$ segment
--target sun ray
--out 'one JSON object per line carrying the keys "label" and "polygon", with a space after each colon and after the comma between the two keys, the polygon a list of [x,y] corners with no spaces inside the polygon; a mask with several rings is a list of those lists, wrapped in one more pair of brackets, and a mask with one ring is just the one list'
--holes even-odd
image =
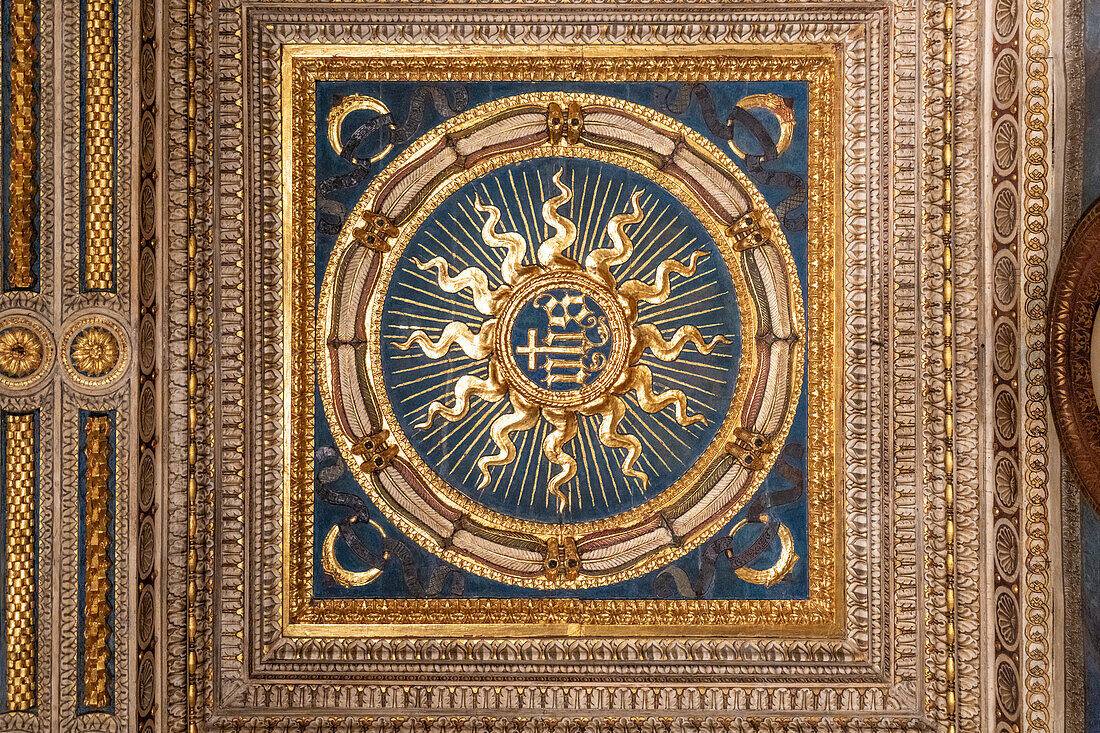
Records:
{"label": "sun ray", "polygon": [[490,428],[490,436],[498,450],[496,454],[484,456],[478,460],[477,465],[482,474],[477,489],[483,489],[490,481],[489,467],[504,465],[513,462],[516,456],[516,448],[510,436],[517,431],[526,431],[535,425],[539,418],[539,409],[525,401],[517,394],[512,393],[510,397],[512,411],[497,418]]}
{"label": "sun ray", "polygon": [[[600,185],[603,169],[601,168],[593,185],[591,198],[587,214],[582,229],[582,253],[595,248],[596,244],[594,237],[595,232],[594,221],[596,217],[596,200],[599,195]],[[605,206],[607,196],[610,190],[611,184],[609,183],[604,188],[604,196],[599,208],[601,212],[606,210]]]}
{"label": "sun ray", "polygon": [[574,204],[575,213],[574,217],[578,232],[578,238],[576,244],[576,260],[581,262],[586,243],[584,236],[583,218],[585,209],[584,205],[586,196],[589,195],[594,199],[596,194],[590,188],[588,184],[590,176],[590,170],[586,169],[583,183],[581,185],[580,194]]}
{"label": "sun ray", "polygon": [[[461,364],[449,369],[433,372],[438,376],[445,376],[461,370],[468,372],[470,368],[469,364]],[[421,375],[420,377],[414,377],[403,382],[394,385],[394,389],[400,389],[423,380]],[[423,366],[419,366],[392,372],[392,374],[396,374],[400,372],[407,372],[411,370],[417,370],[423,373]]]}
{"label": "sun ray", "polygon": [[686,345],[693,344],[702,353],[708,355],[720,344],[728,343],[728,339],[722,335],[715,336],[711,341],[707,342],[696,326],[681,326],[673,335],[670,340],[666,340],[656,326],[647,323],[635,325],[634,332],[636,343],[635,349],[639,352],[643,349],[647,349],[655,356],[664,361],[670,361],[675,360]]}
{"label": "sun ray", "polygon": [[685,426],[695,423],[706,423],[705,417],[699,414],[689,415],[684,393],[678,390],[670,390],[654,394],[652,386],[652,372],[644,365],[630,366],[624,391],[632,391],[640,406],[648,413],[654,413],[671,405],[675,407],[675,413],[677,421],[680,425]]}
{"label": "sun ray", "polygon": [[[670,431],[662,424],[654,422],[654,426],[642,418],[635,410],[634,414],[639,424],[657,440],[660,444],[666,448],[671,458],[675,461],[680,460],[677,449],[671,446],[665,439],[660,437],[654,427],[662,428],[661,432],[667,437],[673,439],[684,448],[690,450],[691,446],[679,437],[676,431]],[[638,407],[644,410],[639,404]]]}
{"label": "sun ray", "polygon": [[[456,244],[470,257],[473,264],[482,268],[493,270],[494,264],[491,259],[485,260],[469,248],[463,238],[455,237],[448,230],[444,229],[449,235],[453,237]],[[449,211],[447,215],[451,220],[466,236],[471,244],[478,247],[476,236],[467,229],[465,224],[456,217]]]}
{"label": "sun ray", "polygon": [[434,341],[422,330],[415,331],[405,342],[393,344],[397,349],[408,350],[414,344],[419,346],[425,355],[433,359],[440,359],[456,343],[469,359],[478,360],[488,357],[492,350],[495,318],[484,323],[477,333],[472,333],[467,325],[454,321],[448,324],[439,338]]}
{"label": "sun ray", "polygon": [[[411,292],[418,293],[423,296],[433,298],[437,296],[423,288],[415,286],[410,283],[405,283],[405,287],[409,288]],[[477,312],[484,316],[493,315],[484,313],[475,303],[474,306]],[[439,261],[445,265],[442,258],[437,258]],[[471,311],[466,311],[466,313],[471,313],[472,317],[476,318]],[[459,274],[461,275],[464,274],[470,270],[466,270]],[[455,303],[451,302],[456,306],[462,305],[464,304]],[[459,310],[458,308],[455,308],[455,312]],[[462,295],[466,295],[465,293]]]}
{"label": "sun ray", "polygon": [[[726,366],[698,361],[690,358],[682,353],[680,357],[677,361],[684,364],[725,372],[729,372],[729,366]],[[733,353],[727,355],[717,354],[720,358],[733,359]]]}
{"label": "sun ray", "polygon": [[681,387],[686,390],[694,390],[708,394],[705,387],[682,380],[680,376],[704,380],[718,384],[726,384],[724,382],[705,375],[674,368],[667,363],[650,357],[645,357],[639,363],[648,366],[654,377]]}
{"label": "sun ray", "polygon": [[[662,221],[671,208],[671,204],[666,204],[664,208],[658,213],[656,208],[649,206],[655,199],[647,192],[643,206],[647,209],[645,217],[640,223],[636,234],[639,239],[649,242],[651,247],[655,246],[648,234],[653,230],[653,228]],[[675,214],[672,220],[675,221]]]}
{"label": "sun ray", "polygon": [[[453,317],[452,318],[462,315],[460,311],[454,308],[448,309],[441,308],[428,303],[420,302],[399,296],[391,295],[393,300],[417,307],[424,307]],[[415,318],[422,317],[427,319],[429,316],[412,315],[411,317]]]}
{"label": "sun ray", "polygon": [[456,375],[456,377],[434,384],[426,388],[403,398],[400,402],[404,403],[416,397],[418,397],[431,392],[437,389],[444,388],[456,383],[460,377]]}
{"label": "sun ray", "polygon": [[688,392],[697,391],[707,395],[711,394],[705,387],[685,381],[680,377],[693,377],[720,384],[726,383],[705,375],[672,368],[672,374],[661,370],[670,368],[668,364],[649,357],[642,359],[640,363],[650,368],[654,377],[682,388]]}
{"label": "sun ray", "polygon": [[693,252],[687,265],[673,259],[666,259],[656,269],[653,283],[646,283],[640,280],[630,280],[621,284],[618,291],[627,298],[636,301],[645,301],[651,303],[662,303],[668,298],[670,291],[670,280],[673,273],[687,277],[694,276],[698,260],[708,255],[704,249]]}
{"label": "sun ray", "polygon": [[[633,278],[635,274],[646,271],[655,259],[663,253],[661,248],[657,247],[652,247],[647,244],[645,250],[639,253],[634,263],[628,264],[623,273],[620,273],[620,277],[624,282],[629,279]],[[679,249],[671,253],[671,258],[678,258],[683,255],[686,251],[696,243],[697,237],[693,236],[688,240],[680,245]],[[645,251],[649,251],[649,255],[644,260],[640,259],[645,255]],[[685,226],[677,238],[687,227]],[[665,251],[664,254],[669,255]]]}
{"label": "sun ray", "polygon": [[[416,313],[416,314],[398,310],[395,308],[390,311],[397,315],[413,320],[425,320],[441,324],[441,328],[455,319],[443,319]],[[404,324],[395,324],[403,327],[412,328],[420,328],[416,325],[407,326]]]}
{"label": "sun ray", "polygon": [[543,454],[552,463],[559,466],[559,471],[552,476],[547,483],[547,491],[557,497],[560,511],[567,507],[567,495],[560,489],[576,475],[577,465],[575,458],[564,450],[564,446],[568,444],[577,433],[577,424],[576,413],[570,410],[562,410],[550,408],[543,408],[543,416],[555,429],[543,444]]}
{"label": "sun ray", "polygon": [[[480,231],[481,238],[472,237],[472,242],[479,255],[484,257],[487,261],[498,267],[500,264],[495,256],[487,247],[489,241],[484,234],[483,223],[479,224],[479,221],[474,212],[477,212],[476,203],[477,194],[476,191],[472,197],[468,197],[466,203],[460,200],[456,200],[457,205],[462,212],[467,217],[470,224]],[[473,211],[467,208],[469,205]]]}
{"label": "sun ray", "polygon": [[582,414],[590,414],[599,416],[601,420],[598,436],[601,444],[611,449],[624,449],[628,452],[620,465],[624,475],[641,480],[643,491],[648,487],[648,477],[645,473],[635,470],[634,466],[642,452],[640,441],[632,435],[620,433],[619,427],[626,410],[625,404],[618,396],[609,395],[598,403],[586,406],[581,410]]}
{"label": "sun ray", "polygon": [[542,208],[542,216],[547,225],[555,229],[555,234],[542,242],[537,251],[538,262],[544,267],[565,270],[580,269],[579,263],[561,254],[576,242],[577,230],[573,222],[559,212],[559,208],[572,201],[572,190],[561,182],[563,169],[559,168],[551,179],[559,191],[558,195],[546,200]]}
{"label": "sun ray", "polygon": [[[498,472],[496,478],[492,479],[490,490],[495,492],[500,490],[502,484],[504,488],[503,502],[507,501],[513,486],[517,483],[516,479],[519,472],[520,460],[514,460],[511,464]],[[528,441],[533,433],[529,430],[522,433],[516,446],[517,455],[528,455],[528,465],[531,458],[537,451],[528,451]],[[519,491],[520,495],[517,499],[517,507],[522,495],[522,480]],[[483,488],[479,494],[484,494]]]}
{"label": "sun ray", "polygon": [[[534,508],[535,499],[539,482],[542,462],[534,459],[538,452],[537,450],[532,450],[530,458],[529,467],[533,461],[535,471],[531,486],[531,491],[530,506]],[[538,438],[535,442],[535,446],[545,445],[547,431],[545,421],[540,421],[538,428]],[[547,507],[550,495],[549,492],[543,492],[543,495],[547,502]],[[519,500],[517,498],[517,505],[522,498],[522,494]]]}
{"label": "sun ray", "polygon": [[[722,296],[722,292],[716,292],[704,298],[673,306],[672,304],[703,290],[714,287],[714,283],[707,282],[701,285],[686,291],[679,292],[669,298],[663,303],[656,304],[647,302],[639,304],[639,311],[644,311],[650,316],[665,315],[690,305],[698,305]],[[698,276],[709,274],[715,270],[711,268],[706,270],[697,271]],[[659,305],[664,307],[658,308]]]}
{"label": "sun ray", "polygon": [[[590,457],[583,438],[584,426],[584,419],[578,416],[578,432],[574,444],[576,447],[576,456],[578,463],[578,470],[585,469],[585,475],[587,475],[587,468],[590,464]],[[596,507],[596,501],[594,493],[594,482],[586,481],[587,487],[592,506]],[[578,490],[577,494],[578,498],[578,510],[583,509],[583,492]]]}
{"label": "sun ray", "polygon": [[[481,404],[476,408],[472,408],[466,416],[456,422],[442,421],[438,427],[445,428],[438,439],[429,443],[428,452],[433,453],[440,451],[446,451],[439,460],[442,465],[452,453],[462,445],[468,432],[468,426],[476,422],[484,413],[492,408],[492,403]],[[457,435],[457,441],[452,441]]]}
{"label": "sun ray", "polygon": [[[651,248],[665,249],[662,245],[662,237],[673,225],[677,223],[677,219],[674,215],[668,219],[664,227],[658,232],[651,236],[645,233],[646,241],[652,242]],[[670,238],[670,241],[674,241],[686,228],[686,224],[678,233]]]}
{"label": "sun ray", "polygon": [[[601,495],[605,505],[609,505],[609,501],[603,479],[602,473],[599,466],[599,455],[590,435],[591,426],[590,422],[586,420],[581,431],[581,440],[587,444],[593,468],[601,491]],[[618,492],[617,486],[613,483],[613,488],[617,501],[621,504],[621,497]]]}
{"label": "sun ray", "polygon": [[630,198],[631,212],[614,215],[607,224],[606,233],[612,245],[596,249],[587,255],[584,264],[589,275],[601,281],[613,291],[616,287],[616,282],[609,268],[628,260],[633,252],[635,246],[625,231],[626,225],[635,224],[642,220],[643,216],[639,203],[642,193],[641,189],[635,189]]}
{"label": "sun ray", "polygon": [[464,418],[469,409],[471,396],[476,396],[490,402],[496,402],[504,398],[507,392],[507,386],[501,382],[491,366],[487,380],[469,375],[464,376],[459,379],[454,389],[454,398],[455,404],[451,407],[445,406],[442,401],[435,401],[430,404],[425,419],[415,427],[422,428],[429,428],[438,414],[448,421],[454,422]]}
{"label": "sun ray", "polygon": [[638,241],[649,241],[649,234],[671,208],[671,204],[666,204],[664,209],[657,213],[655,208],[650,206],[653,197],[647,193],[645,200],[641,201],[643,206],[646,210],[645,216],[639,224],[635,232],[635,236]]}
{"label": "sun ray", "polygon": [[481,411],[476,415],[473,423],[460,429],[456,426],[452,432],[460,433],[457,441],[450,451],[444,455],[444,460],[449,459],[462,445],[467,445],[466,450],[454,462],[454,467],[458,469],[468,453],[480,440],[488,430],[492,423],[491,419],[499,407],[499,403],[486,402],[482,407]]}
{"label": "sun ray", "polygon": [[[605,194],[600,206],[600,212],[613,212],[617,207],[623,191],[625,187],[625,182],[620,180],[619,186],[614,198],[609,206],[607,204],[607,197],[614,183],[609,181],[605,189]],[[597,237],[599,216],[597,216],[593,225],[593,230],[589,233],[588,237],[594,248],[597,244]]]}
{"label": "sun ray", "polygon": [[707,315],[714,312],[718,312],[724,310],[724,306],[718,306],[704,310],[691,312],[690,314],[685,315],[681,315],[651,320],[650,323],[656,325],[662,325],[674,321],[682,320],[688,317],[696,318],[703,315]]}
{"label": "sun ray", "polygon": [[503,279],[507,285],[514,286],[530,269],[522,265],[527,254],[528,244],[518,232],[505,232],[497,234],[495,230],[501,219],[500,210],[491,204],[482,205],[480,198],[476,198],[473,205],[477,211],[487,215],[482,228],[482,237],[490,247],[506,249],[506,255],[500,266]]}
{"label": "sun ray", "polygon": [[[676,452],[669,446],[665,440],[656,434],[646,420],[643,419],[631,410],[627,416],[628,423],[637,433],[639,427],[650,435],[658,446],[662,446],[672,459],[676,461]],[[669,471],[672,467],[664,459],[658,451],[654,450],[652,453]]]}
{"label": "sun ray", "polygon": [[[518,192],[512,200],[506,195],[501,180],[503,176],[498,175],[492,178],[500,194],[500,201],[503,209],[503,213],[507,214],[509,226],[511,227],[512,232],[525,241],[524,253],[520,260],[517,262],[517,266],[523,266],[528,249],[530,240],[530,231],[525,229],[527,232],[527,238],[524,238],[522,233],[520,233],[516,214],[511,207],[514,203],[519,210],[518,197]],[[482,189],[487,201],[492,202],[492,198],[488,190],[488,187],[483,184]]]}
{"label": "sun ray", "polygon": [[[527,235],[527,242],[532,243],[539,241],[537,233],[533,228],[531,223],[528,219],[511,169],[509,169],[508,174],[511,187],[515,196],[517,209],[524,224],[524,228]],[[533,213],[535,207],[531,201],[531,208]],[[525,173],[522,177],[526,185]],[[528,201],[530,201],[530,194],[528,189]]]}
{"label": "sun ray", "polygon": [[[668,432],[668,434],[676,438],[678,433],[683,432],[678,428],[682,427],[685,428],[689,435],[687,436],[689,439],[693,438],[692,432],[698,429],[706,428],[704,424],[700,423],[685,426],[681,426],[667,411],[660,411],[653,414],[657,424]],[[681,440],[679,441],[687,447],[691,446]]]}
{"label": "sun ray", "polygon": [[[542,241],[543,233],[539,228],[543,223],[540,219],[534,197],[531,192],[529,178],[526,170],[523,174],[524,184],[528,194],[528,200],[531,206],[532,222],[536,232],[536,238],[532,242]],[[541,198],[544,187],[540,171],[536,170],[535,174],[537,190]]]}
{"label": "sun ray", "polygon": [[[440,450],[444,451],[440,462],[446,461],[466,440],[470,432],[470,428],[477,423],[484,413],[493,407],[492,403],[486,402],[480,402],[475,406],[471,401],[467,413],[453,420],[442,420],[436,427],[442,429],[438,440],[432,441],[430,450],[434,452]],[[435,434],[436,430],[434,428],[425,438]]]}
{"label": "sun ray", "polygon": [[448,262],[442,257],[437,256],[425,263],[413,258],[413,262],[422,270],[426,271],[433,268],[436,270],[437,286],[446,293],[456,293],[466,289],[472,297],[474,305],[482,315],[495,315],[512,290],[506,285],[496,290],[490,290],[488,283],[488,279],[484,271],[476,267],[469,267],[461,271],[455,277],[450,276]]}

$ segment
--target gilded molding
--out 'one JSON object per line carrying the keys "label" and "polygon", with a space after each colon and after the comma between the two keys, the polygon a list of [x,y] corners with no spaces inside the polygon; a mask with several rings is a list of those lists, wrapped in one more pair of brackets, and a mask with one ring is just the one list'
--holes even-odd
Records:
{"label": "gilded molding", "polygon": [[84,235],[83,272],[84,288],[88,290],[111,291],[115,286],[114,266],[115,254],[114,202],[115,198],[114,130],[114,64],[113,60],[115,33],[113,3],[108,0],[87,0],[85,5],[86,67],[85,76]]}
{"label": "gilded molding", "polygon": [[942,7],[942,31],[944,35],[940,84],[944,97],[944,137],[940,154],[943,167],[942,266],[945,277],[942,286],[942,365],[945,370],[943,400],[943,439],[945,484],[943,499],[946,511],[944,535],[946,541],[945,564],[945,598],[947,631],[945,635],[947,660],[943,671],[946,689],[943,712],[947,715],[949,733],[954,733],[960,719],[956,704],[959,687],[957,673],[959,656],[954,634],[957,624],[955,567],[956,563],[955,446],[954,422],[955,418],[955,340],[954,329],[955,309],[954,286],[956,279],[953,259],[955,211],[954,189],[955,179],[954,153],[955,149],[955,57],[956,39],[954,23],[955,6],[953,0],[945,0]]}
{"label": "gilded molding", "polygon": [[1023,722],[1027,731],[1049,731],[1056,724],[1051,715],[1053,652],[1051,645],[1054,593],[1050,557],[1051,505],[1047,400],[1049,379],[1046,352],[1050,231],[1051,134],[1053,97],[1051,71],[1051,8],[1046,0],[1027,0],[1024,18],[1025,85],[1023,175],[1023,296],[1025,300],[1025,363],[1024,454],[1022,464],[1025,468],[1024,551],[1021,585],[1026,588],[1022,647],[1025,653],[1023,688]]}
{"label": "gilded molding", "polygon": [[[1019,64],[1020,25],[1018,0],[1008,0],[997,5],[986,35],[991,48],[993,93],[989,97],[991,118],[988,135],[992,142],[992,168],[988,182],[993,193],[991,265],[993,297],[989,299],[989,315],[993,324],[991,363],[987,387],[995,405],[1015,405],[1019,399],[1020,351],[1019,321],[1020,179],[1020,93],[1023,77]],[[997,558],[992,571],[995,675],[1002,683],[997,686],[994,711],[999,724],[1008,727],[1018,723],[1020,706],[1019,684],[1021,665],[1020,625],[1022,589],[1008,559],[1020,553],[1021,504],[1020,500],[1021,446],[1016,437],[1015,423],[997,419],[988,434],[992,453],[991,470],[986,471],[993,483],[994,502],[989,513],[997,545]]]}
{"label": "gilded molding", "polygon": [[[137,294],[140,307],[135,349],[139,370],[138,382],[143,394],[160,395],[159,371],[162,367],[159,353],[163,345],[162,324],[158,312],[159,290],[163,276],[159,270],[158,239],[161,225],[157,175],[160,153],[157,137],[161,131],[157,112],[160,77],[157,26],[161,3],[150,0],[141,4],[140,99],[142,120],[138,145],[141,177],[138,201],[138,227],[140,238]],[[158,706],[160,673],[158,659],[163,641],[157,634],[157,617],[161,607],[158,592],[161,588],[158,575],[163,572],[158,557],[158,544],[162,542],[156,521],[159,499],[158,444],[161,438],[158,427],[161,411],[157,399],[141,400],[140,408],[146,428],[138,431],[139,444],[136,477],[137,499],[137,592],[136,613],[132,616],[136,628],[137,666],[135,671],[137,719],[140,730],[154,730],[159,712]]]}
{"label": "gilded molding", "polygon": [[89,708],[105,708],[109,703],[108,661],[110,632],[109,621],[109,601],[112,590],[109,579],[111,560],[108,534],[110,491],[110,418],[105,415],[87,416],[85,424],[84,518],[85,528],[84,561],[85,578],[84,591],[84,705]]}
{"label": "gilded molding", "polygon": [[187,619],[185,647],[186,726],[188,733],[195,733],[201,725],[198,694],[197,604],[199,550],[195,517],[198,506],[199,453],[198,412],[200,408],[198,392],[199,363],[198,344],[198,279],[196,270],[198,262],[198,221],[196,208],[193,203],[198,192],[197,137],[196,43],[199,3],[192,0],[187,6],[185,27],[186,39],[186,145],[187,199],[190,203],[186,224],[186,257],[187,281],[186,300],[187,346],[186,369],[187,374],[186,419],[187,449],[185,503],[188,521],[185,600]]}
{"label": "gilded molding", "polygon": [[11,145],[9,191],[9,226],[7,248],[7,276],[6,289],[28,289],[34,287],[36,279],[32,269],[36,246],[38,207],[38,97],[35,89],[39,71],[38,48],[37,3],[32,0],[14,0],[11,5],[10,30],[11,55],[10,98]]}
{"label": "gilded molding", "polygon": [[[288,269],[295,283],[287,293],[286,314],[292,325],[287,339],[289,425],[301,426],[308,439],[291,441],[287,450],[290,521],[286,606],[296,635],[325,635],[325,624],[339,624],[343,635],[435,634],[436,626],[415,630],[416,625],[438,623],[473,624],[487,634],[508,635],[508,626],[548,623],[560,626],[576,624],[614,634],[627,634],[628,626],[643,625],[658,634],[686,633],[699,635],[765,625],[777,628],[831,629],[837,621],[837,543],[833,449],[827,440],[818,442],[808,456],[810,506],[815,525],[810,537],[811,593],[809,599],[776,601],[597,601],[582,603],[568,599],[548,599],[535,605],[500,599],[462,599],[453,601],[312,599],[309,567],[312,556],[312,390],[313,316],[312,274],[312,233],[302,222],[312,222],[314,129],[305,122],[314,118],[313,96],[293,90],[294,110],[284,118],[286,142],[292,143],[296,169],[303,173],[286,186],[293,191],[293,213],[288,213]],[[363,48],[303,47],[287,53],[283,75],[297,91],[321,79],[372,79],[409,78],[408,66],[418,79],[473,78],[567,78],[628,80],[656,70],[657,78],[740,78],[771,81],[805,79],[810,89],[810,225],[812,243],[834,243],[836,155],[828,137],[838,120],[829,100],[835,92],[835,58],[822,48],[805,46],[774,49],[772,55],[759,55],[746,48],[671,58],[652,51],[640,58],[594,55],[579,67],[567,56],[465,54],[453,57],[419,54],[402,59],[401,49],[389,48],[365,53]],[[828,431],[836,419],[835,368],[828,336],[808,340],[810,383],[818,386],[809,395],[812,430]],[[810,246],[810,300],[821,304],[833,301],[835,279],[833,246]],[[832,308],[813,308],[811,332],[831,335],[837,321]]]}
{"label": "gilded molding", "polygon": [[36,535],[35,505],[37,449],[35,431],[35,418],[33,414],[7,414],[4,419],[5,441],[5,495],[6,505],[5,528],[5,625],[7,704],[9,710],[24,711],[32,709],[36,703],[36,686],[35,559]]}

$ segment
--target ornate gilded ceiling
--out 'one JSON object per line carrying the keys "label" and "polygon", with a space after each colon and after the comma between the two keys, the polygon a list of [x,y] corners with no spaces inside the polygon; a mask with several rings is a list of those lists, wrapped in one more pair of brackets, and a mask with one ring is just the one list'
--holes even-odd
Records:
{"label": "ornate gilded ceiling", "polygon": [[686,733],[690,731],[1060,731],[1062,691],[1059,457],[1049,434],[1047,362],[1048,276],[1061,229],[1062,180],[1051,167],[1060,128],[1059,7],[1009,0],[773,5],[670,4],[153,2],[3,3],[0,339],[0,728],[16,730],[371,731],[378,733]]}

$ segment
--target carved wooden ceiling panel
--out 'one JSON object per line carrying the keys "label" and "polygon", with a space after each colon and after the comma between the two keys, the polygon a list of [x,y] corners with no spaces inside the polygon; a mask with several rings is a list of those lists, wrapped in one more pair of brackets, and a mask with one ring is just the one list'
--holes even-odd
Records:
{"label": "carved wooden ceiling panel", "polygon": [[45,3],[3,0],[3,281],[0,287],[1,726],[19,730],[586,733],[721,731],[1057,731],[1061,674],[1053,638],[1061,595],[1057,471],[1047,427],[1046,345],[1048,253],[1061,235],[1053,151],[1052,7],[1013,0],[729,5],[697,3],[289,3],[260,0]]}

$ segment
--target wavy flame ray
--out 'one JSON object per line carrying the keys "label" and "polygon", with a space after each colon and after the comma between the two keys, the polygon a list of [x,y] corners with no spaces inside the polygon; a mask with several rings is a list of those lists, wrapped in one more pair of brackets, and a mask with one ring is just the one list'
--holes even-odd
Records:
{"label": "wavy flame ray", "polygon": [[[578,225],[561,211],[574,199],[572,187],[562,181],[562,168],[550,179],[558,193],[542,202],[541,217],[550,235],[537,245],[534,265],[524,264],[531,247],[534,227],[528,223],[514,178],[508,175],[528,237],[516,231],[504,231],[501,210],[475,194],[470,203],[484,218],[479,227],[481,240],[475,247],[483,252],[505,250],[498,272],[502,287],[491,289],[489,272],[474,264],[451,276],[452,263],[440,254],[424,262],[413,259],[420,271],[435,271],[437,287],[445,293],[468,292],[478,312],[487,317],[480,325],[449,321],[435,340],[421,329],[393,345],[402,351],[417,347],[431,360],[443,359],[456,344],[471,361],[489,361],[485,379],[468,373],[458,378],[450,397],[432,401],[417,428],[429,429],[437,417],[454,424],[468,417],[474,397],[495,404],[507,399],[511,410],[505,409],[488,426],[489,443],[497,452],[481,456],[475,464],[480,473],[478,490],[500,487],[502,472],[494,482],[491,469],[515,464],[519,454],[513,435],[533,430],[542,434],[541,453],[551,466],[545,489],[557,499],[559,513],[570,505],[566,487],[578,473],[578,462],[567,449],[580,432],[578,415],[597,418],[598,426],[593,435],[607,449],[626,451],[618,465],[632,495],[631,479],[638,481],[644,492],[650,477],[637,466],[645,463],[640,439],[629,428],[631,411],[621,397],[632,392],[640,408],[651,415],[670,407],[679,427],[707,423],[703,415],[691,413],[685,393],[677,389],[654,392],[651,369],[640,363],[646,351],[661,361],[674,361],[689,344],[705,355],[730,339],[720,335],[707,341],[696,326],[682,326],[667,340],[654,323],[637,324],[639,303],[660,305],[669,300],[672,276],[693,277],[706,250],[694,250],[686,263],[673,258],[664,259],[653,271],[652,283],[633,278],[619,285],[611,269],[630,261],[635,252],[635,237],[645,238],[664,217],[645,210],[644,193],[636,189],[629,196],[629,210],[612,216],[604,229],[609,245],[596,248],[592,212],[584,223],[584,236],[578,244]],[[510,387],[493,360],[497,348],[497,318],[515,292],[532,279],[558,271],[583,273],[609,291],[624,310],[629,331],[629,356],[625,367],[609,389],[575,408],[534,404]],[[583,250],[593,244],[582,265],[564,253],[574,246]],[[525,173],[522,177],[532,214],[536,207]],[[532,450],[527,465],[535,464],[537,484],[538,463]],[[686,251],[694,240],[678,247],[677,255]],[[652,262],[660,248],[653,247],[647,261]],[[480,263],[478,259],[456,238],[463,250]],[[470,234],[463,224],[454,220],[461,231]],[[626,228],[644,229],[631,236]],[[616,206],[622,193],[621,187],[612,204]],[[612,485],[617,496],[617,482],[612,472]],[[583,197],[576,207],[583,215]],[[606,202],[611,186],[607,186],[603,198]],[[588,207],[596,203],[597,188]],[[552,429],[539,431],[540,423]],[[638,271],[649,264],[629,268]],[[671,220],[660,232],[669,230]]]}

